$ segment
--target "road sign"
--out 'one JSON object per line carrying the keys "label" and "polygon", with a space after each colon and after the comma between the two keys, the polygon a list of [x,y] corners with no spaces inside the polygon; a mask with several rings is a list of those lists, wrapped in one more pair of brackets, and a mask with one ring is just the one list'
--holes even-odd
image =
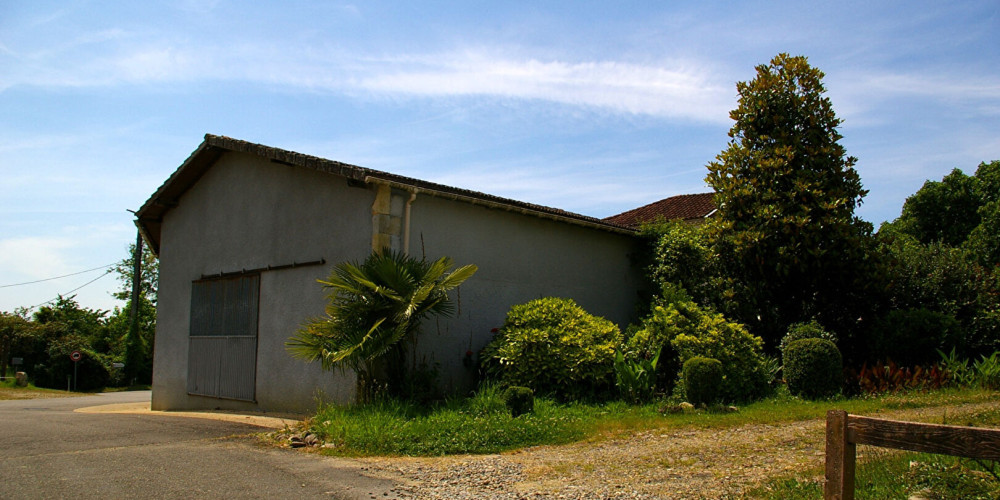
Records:
{"label": "road sign", "polygon": [[18,357],[14,357],[12,358],[11,359],[11,364],[16,366],[18,365],[22,365],[23,363],[23,358]]}
{"label": "road sign", "polygon": [[79,351],[75,350],[70,354],[70,358],[74,363],[80,361],[82,358],[82,353]]}
{"label": "road sign", "polygon": [[112,365],[113,368],[124,368],[125,364],[120,362],[113,362]]}

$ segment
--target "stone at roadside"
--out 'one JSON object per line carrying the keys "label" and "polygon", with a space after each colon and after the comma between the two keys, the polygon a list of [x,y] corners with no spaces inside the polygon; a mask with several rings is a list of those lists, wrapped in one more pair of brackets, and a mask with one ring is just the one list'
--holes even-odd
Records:
{"label": "stone at roadside", "polygon": [[25,387],[28,385],[26,372],[16,372],[15,377],[16,385],[19,387]]}
{"label": "stone at roadside", "polygon": [[691,403],[684,402],[677,405],[665,406],[660,408],[659,411],[662,414],[666,413],[669,414],[677,414],[686,413],[694,411],[694,407]]}

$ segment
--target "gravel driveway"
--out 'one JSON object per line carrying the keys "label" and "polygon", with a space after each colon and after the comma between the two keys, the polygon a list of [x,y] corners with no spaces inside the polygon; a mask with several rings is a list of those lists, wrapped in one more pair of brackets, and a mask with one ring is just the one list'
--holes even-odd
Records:
{"label": "gravel driveway", "polygon": [[[497,455],[432,458],[372,458],[360,459],[366,466],[366,473],[392,479],[402,483],[392,491],[401,498],[468,499],[564,498],[573,499],[639,498],[672,499],[723,498],[737,496],[765,479],[799,472],[803,477],[821,475],[824,461],[825,420],[816,419],[769,425],[754,424],[725,429],[695,429],[647,431],[612,440],[557,446],[543,446]],[[949,419],[1000,407],[1000,401],[944,407],[889,411],[873,415],[881,418],[940,423],[946,412]]]}

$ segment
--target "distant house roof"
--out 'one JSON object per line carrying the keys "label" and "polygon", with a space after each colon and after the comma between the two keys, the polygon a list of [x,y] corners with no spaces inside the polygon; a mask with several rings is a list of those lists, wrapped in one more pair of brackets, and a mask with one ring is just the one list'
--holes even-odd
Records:
{"label": "distant house roof", "polygon": [[159,253],[161,227],[164,214],[177,205],[180,198],[226,152],[240,152],[254,155],[275,163],[296,166],[346,177],[350,181],[367,184],[388,184],[401,189],[415,190],[425,194],[476,204],[623,234],[634,234],[635,228],[605,219],[598,219],[566,211],[406,177],[226,137],[206,134],[203,142],[157,190],[136,213],[136,222],[155,253]]}
{"label": "distant house roof", "polygon": [[716,208],[714,201],[714,193],[702,193],[698,194],[680,195],[671,197],[603,219],[604,221],[614,224],[634,228],[638,228],[641,224],[658,220],[678,220],[689,221],[702,220],[715,214]]}

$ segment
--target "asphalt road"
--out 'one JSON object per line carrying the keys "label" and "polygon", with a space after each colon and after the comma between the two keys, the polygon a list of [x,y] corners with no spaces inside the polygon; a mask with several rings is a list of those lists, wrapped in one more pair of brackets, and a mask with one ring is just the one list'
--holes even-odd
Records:
{"label": "asphalt road", "polygon": [[95,498],[336,498],[352,499],[392,498],[393,481],[365,476],[357,462],[256,445],[247,435],[266,430],[247,424],[196,418],[143,414],[77,413],[76,408],[100,405],[148,401],[151,393],[144,391],[66,398],[0,401],[0,499]]}

